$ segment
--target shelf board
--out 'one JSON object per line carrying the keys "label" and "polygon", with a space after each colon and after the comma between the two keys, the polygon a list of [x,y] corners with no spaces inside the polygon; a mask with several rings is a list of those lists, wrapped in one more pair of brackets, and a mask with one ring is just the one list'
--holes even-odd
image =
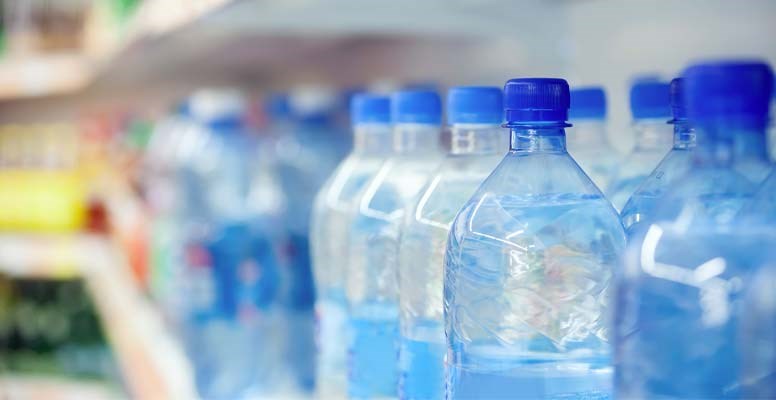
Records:
{"label": "shelf board", "polygon": [[233,0],[149,0],[141,3],[136,13],[131,18],[121,35],[96,49],[63,53],[50,53],[8,54],[0,59],[0,100],[11,100],[43,97],[74,93],[86,88],[105,72],[104,66],[113,65],[111,61],[144,42],[151,41],[177,31],[199,19],[204,17]]}
{"label": "shelf board", "polygon": [[109,385],[99,382],[87,380],[69,379],[61,377],[23,374],[2,374],[0,378],[0,398],[9,399],[38,399],[57,400],[80,399],[102,399],[107,400],[124,398],[119,391]]}
{"label": "shelf board", "polygon": [[191,368],[176,337],[171,333],[159,312],[135,282],[130,272],[124,255],[109,238],[97,235],[77,234],[38,235],[2,234],[0,238],[0,271],[13,276],[57,279],[79,277],[83,279],[93,300],[132,396],[139,398],[161,398],[184,399],[197,398]]}
{"label": "shelf board", "polygon": [[451,1],[442,0],[374,2],[367,6],[360,0],[335,0],[324,2],[309,0],[148,0],[141,3],[117,39],[100,50],[70,57],[64,67],[48,56],[36,56],[38,68],[26,63],[0,61],[0,68],[6,81],[0,81],[0,100],[79,92],[83,89],[104,93],[120,92],[117,88],[134,88],[139,84],[153,85],[166,84],[172,80],[200,81],[202,76],[223,78],[268,76],[274,72],[286,70],[289,65],[307,65],[307,71],[320,64],[324,76],[338,71],[335,60],[341,60],[343,55],[362,65],[371,59],[380,58],[380,64],[391,63],[385,69],[390,72],[393,65],[401,65],[401,58],[395,61],[375,53],[394,53],[405,48],[404,60],[427,53],[430,60],[437,56],[432,50],[441,47],[453,54],[457,45],[465,50],[468,41],[506,37],[516,38],[529,32],[542,32],[522,45],[532,48],[560,38],[559,24],[544,24],[565,4],[559,1],[525,0],[518,7],[508,0]]}
{"label": "shelf board", "polygon": [[0,100],[46,96],[73,92],[84,88],[94,73],[93,65],[86,56],[75,53],[54,53],[48,54],[13,55],[0,59]]}
{"label": "shelf board", "polygon": [[0,234],[0,271],[11,276],[25,278],[39,278],[66,279],[82,276],[86,267],[92,264],[90,254],[94,253],[96,247],[101,246],[103,241],[94,237],[63,234],[48,234],[44,235],[28,234]]}

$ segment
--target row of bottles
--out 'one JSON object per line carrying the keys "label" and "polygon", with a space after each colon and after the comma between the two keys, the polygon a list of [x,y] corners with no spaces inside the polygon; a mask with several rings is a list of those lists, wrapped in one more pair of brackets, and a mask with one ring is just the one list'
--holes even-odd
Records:
{"label": "row of bottles", "polygon": [[[774,175],[765,144],[773,74],[763,63],[722,61],[693,65],[670,84],[650,79],[635,81],[630,94],[637,145],[625,159],[616,158],[604,134],[605,94],[596,87],[571,91],[563,79],[538,78],[509,80],[504,87],[455,87],[447,93],[447,129],[442,131],[442,103],[435,91],[401,90],[390,97],[368,94],[357,95],[351,105],[355,148],[331,176],[316,198],[311,229],[319,324],[318,393],[323,398],[524,398],[695,397],[773,397],[775,363],[773,291],[775,254],[768,249],[776,237]],[[575,126],[567,134],[570,107]],[[440,138],[449,143],[445,153],[440,148]]]}
{"label": "row of bottles", "polygon": [[205,398],[237,398],[269,396],[301,396],[311,391],[315,381],[315,345],[314,292],[308,241],[310,215],[315,194],[345,153],[348,139],[338,132],[336,109],[318,94],[308,92],[295,97],[277,96],[267,100],[264,113],[273,123],[261,130],[253,121],[249,100],[236,89],[202,89],[181,103],[175,112],[156,126],[145,155],[143,179],[145,192],[152,214],[150,291],[179,335],[191,361],[199,394]]}

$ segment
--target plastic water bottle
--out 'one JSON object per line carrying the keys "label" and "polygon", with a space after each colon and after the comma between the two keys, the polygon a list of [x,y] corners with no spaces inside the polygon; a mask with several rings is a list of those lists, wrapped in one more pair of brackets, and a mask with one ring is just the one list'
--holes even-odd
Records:
{"label": "plastic water bottle", "polygon": [[574,125],[573,129],[567,137],[567,147],[569,152],[592,180],[602,191],[606,191],[609,181],[620,162],[620,157],[607,138],[606,129],[606,96],[602,87],[584,87],[571,90],[571,95],[569,117]]}
{"label": "plastic water bottle", "polygon": [[278,172],[286,201],[285,218],[287,241],[284,247],[284,277],[287,284],[282,295],[288,332],[293,332],[288,338],[288,344],[285,351],[288,364],[297,387],[302,393],[311,391],[315,388],[316,362],[314,309],[315,295],[309,245],[310,222],[315,196],[347,152],[343,143],[348,142],[335,125],[336,109],[336,97],[324,89],[311,87],[298,89],[288,97],[291,125],[277,141]]}
{"label": "plastic water bottle", "polygon": [[192,98],[192,112],[205,129],[197,157],[188,161],[188,184],[186,207],[190,209],[185,220],[185,265],[182,293],[186,302],[185,340],[193,362],[198,389],[202,396],[208,398],[239,398],[272,391],[280,361],[279,344],[283,334],[277,329],[279,313],[277,297],[279,288],[279,272],[272,246],[273,228],[279,225],[276,217],[261,212],[254,204],[252,178],[256,147],[243,121],[244,101],[236,91],[213,90],[199,93]]}
{"label": "plastic water bottle", "polygon": [[[743,295],[743,304],[741,308],[741,337],[738,341],[743,349],[742,360],[743,369],[741,381],[743,385],[742,392],[744,397],[765,399],[776,398],[776,298],[773,294],[776,290],[776,249],[771,246],[761,248],[760,261],[753,274],[752,282]],[[752,201],[745,205],[739,218],[740,224],[744,229],[755,227],[776,236],[776,168],[763,184]],[[776,243],[775,236],[769,242]]]}
{"label": "plastic water bottle", "polygon": [[625,243],[625,236],[617,214],[611,204],[566,151],[565,132],[569,100],[568,84],[560,78],[511,79],[504,87],[505,124],[511,131],[510,151],[461,210],[451,228],[445,261],[444,306],[448,349],[446,385],[448,399],[471,398],[608,398],[611,390],[611,368],[608,338],[609,284]]}
{"label": "plastic water bottle", "polygon": [[634,148],[625,158],[611,179],[606,192],[608,197],[619,212],[630,197],[644,180],[654,169],[672,147],[671,127],[665,123],[671,116],[669,83],[653,80],[641,80],[634,83],[630,91],[630,103],[633,120],[633,126],[636,136],[636,143]]}
{"label": "plastic water bottle", "polygon": [[404,212],[425,182],[429,174],[438,164],[441,158],[440,145],[441,101],[436,93],[427,91],[400,91],[391,97],[391,118],[394,125],[393,140],[395,154],[387,160],[362,190],[355,201],[350,230],[348,266],[346,277],[346,294],[351,325],[351,337],[349,345],[348,396],[357,398],[396,397],[398,380],[397,357],[399,340],[398,333],[398,310],[397,281],[399,231]]}
{"label": "plastic water bottle", "polygon": [[[617,281],[614,339],[617,370],[615,379],[616,395],[621,398],[749,398],[746,387],[752,384],[744,371],[744,355],[751,344],[741,342],[743,299],[752,286],[752,274],[768,257],[764,252],[772,248],[775,239],[773,225],[742,224],[737,216],[758,187],[736,170],[736,138],[743,135],[765,147],[765,134],[773,73],[766,64],[754,62],[720,61],[693,65],[684,71],[686,114],[695,126],[697,143],[690,170],[667,189],[651,222],[635,233],[626,253],[623,272]],[[775,362],[769,373],[759,378],[773,381]]]}
{"label": "plastic water bottle", "polygon": [[399,285],[401,342],[399,360],[400,377],[399,397],[403,399],[440,399],[444,397],[444,356],[446,352],[443,313],[443,268],[446,243],[451,223],[460,209],[503,157],[509,136],[500,126],[502,119],[502,90],[496,87],[457,87],[450,89],[447,99],[447,118],[450,125],[450,152],[430,178],[404,217],[399,252]]}
{"label": "plastic water bottle", "polygon": [[338,167],[316,197],[311,226],[311,243],[317,294],[316,305],[318,358],[317,381],[317,392],[321,398],[344,398],[347,392],[346,367],[347,341],[347,308],[345,298],[345,275],[348,253],[349,212],[356,196],[365,184],[373,177],[392,150],[389,97],[359,93],[352,99],[351,114],[354,136],[354,150]]}
{"label": "plastic water bottle", "polygon": [[768,176],[773,168],[769,156],[767,130],[765,136],[757,135],[738,135],[735,137],[734,152],[734,168],[737,172],[751,181],[758,184],[764,181]]}
{"label": "plastic water bottle", "polygon": [[[769,133],[769,141],[770,157],[772,160],[776,160],[776,124],[772,122],[768,131]],[[771,115],[776,115],[776,83],[774,86],[771,103]]]}
{"label": "plastic water bottle", "polygon": [[629,234],[637,229],[637,224],[645,224],[649,222],[658,204],[658,200],[666,194],[666,190],[672,185],[677,178],[683,176],[688,171],[692,164],[692,158],[691,153],[695,146],[695,132],[688,120],[684,108],[682,94],[682,78],[677,78],[671,81],[671,106],[673,118],[670,123],[674,125],[674,142],[673,147],[648,177],[644,180],[625,205],[621,212],[621,219],[626,230]]}
{"label": "plastic water bottle", "polygon": [[193,124],[187,102],[182,102],[173,112],[157,123],[151,135],[143,163],[145,190],[153,217],[150,223],[150,246],[149,251],[151,272],[150,277],[150,286],[152,295],[160,305],[165,316],[177,328],[177,318],[180,307],[178,292],[175,287],[179,280],[181,261],[180,246],[180,225],[179,211],[182,207],[180,188],[177,181],[178,171],[178,162],[176,155],[187,130],[191,128]]}

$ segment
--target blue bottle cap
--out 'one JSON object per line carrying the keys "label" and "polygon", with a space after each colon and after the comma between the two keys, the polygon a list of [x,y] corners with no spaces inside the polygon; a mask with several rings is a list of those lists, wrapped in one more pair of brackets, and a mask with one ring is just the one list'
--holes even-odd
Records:
{"label": "blue bottle cap", "polygon": [[452,87],[448,92],[447,99],[447,118],[449,124],[466,123],[487,123],[498,124],[502,123],[503,109],[503,95],[501,89],[497,87],[471,86]]}
{"label": "blue bottle cap", "polygon": [[673,118],[673,122],[687,120],[686,110],[684,106],[684,78],[674,78],[670,84],[670,102]]}
{"label": "blue bottle cap", "polygon": [[352,124],[375,123],[382,123],[386,124],[390,123],[390,100],[387,96],[383,96],[365,93],[353,95],[350,106],[351,118]]}
{"label": "blue bottle cap", "polygon": [[192,117],[216,131],[226,131],[238,129],[244,124],[246,111],[246,101],[244,96],[238,89],[224,88],[207,88],[205,89],[200,89],[191,95],[189,99],[190,109]]}
{"label": "blue bottle cap", "polygon": [[504,88],[505,127],[529,125],[536,123],[544,125],[548,123],[558,123],[564,126],[568,126],[567,122],[570,97],[568,84],[564,79],[548,78],[520,78],[507,81]]}
{"label": "blue bottle cap", "polygon": [[683,75],[685,82],[685,105],[689,119],[701,123],[726,120],[748,121],[763,127],[767,121],[770,101],[774,83],[773,71],[766,63],[754,60],[721,60],[694,64],[684,70]]}
{"label": "blue bottle cap", "polygon": [[606,114],[606,97],[603,87],[589,87],[577,88],[570,91],[570,106],[569,117],[571,120],[582,119],[591,119],[600,120],[605,118]]}
{"label": "blue bottle cap", "polygon": [[656,119],[663,118],[667,119],[671,117],[670,98],[670,87],[669,83],[657,80],[648,80],[642,79],[633,83],[630,90],[630,102],[631,112],[634,119]]}
{"label": "blue bottle cap", "polygon": [[393,123],[441,124],[441,102],[439,96],[434,91],[421,90],[398,91],[391,96],[391,119]]}

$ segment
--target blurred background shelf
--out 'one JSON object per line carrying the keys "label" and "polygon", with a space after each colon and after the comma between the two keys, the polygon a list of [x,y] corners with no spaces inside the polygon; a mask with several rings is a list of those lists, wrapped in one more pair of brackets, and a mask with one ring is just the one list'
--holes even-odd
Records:
{"label": "blurred background shelf", "polygon": [[8,275],[16,277],[35,278],[66,279],[82,277],[86,276],[89,271],[99,267],[102,260],[95,258],[94,255],[104,253],[103,247],[106,246],[105,239],[97,236],[62,234],[48,234],[44,235],[30,234],[2,234],[0,238],[0,271]]}
{"label": "blurred background shelf", "polygon": [[16,375],[10,375],[0,376],[0,395],[5,399],[38,399],[61,400],[92,399],[101,399],[105,400],[120,399],[124,397],[116,389],[102,383],[86,380],[72,380],[42,376]]}
{"label": "blurred background shelf", "polygon": [[0,100],[4,100],[33,97],[54,95],[74,92],[83,88],[89,81],[93,72],[92,64],[84,55],[76,53],[58,53],[48,54],[44,53],[32,55],[12,56],[0,60]]}
{"label": "blurred background shelf", "polygon": [[[612,127],[619,132],[629,123],[626,92],[630,78],[641,72],[671,78],[690,60],[716,56],[757,56],[776,63],[776,50],[761,39],[776,36],[772,16],[776,14],[776,3],[766,0],[750,0],[745,7],[725,0],[669,0],[621,2],[614,0],[528,0],[515,2],[505,0],[409,1],[374,2],[367,5],[357,0],[316,1],[312,0],[145,0],[116,17],[99,17],[100,12],[92,11],[83,38],[84,67],[73,67],[73,77],[50,78],[48,86],[5,76],[0,91],[0,121],[73,118],[85,109],[100,110],[142,105],[152,110],[202,85],[232,85],[249,89],[285,88],[290,84],[320,84],[342,87],[362,86],[374,82],[434,82],[438,84],[498,84],[513,76],[540,75],[565,76],[573,85],[604,84],[610,96]],[[614,144],[621,150],[630,147],[631,138],[613,135]],[[14,88],[28,88],[19,95],[34,93],[36,97],[13,96]],[[83,58],[75,56],[72,65]]]}
{"label": "blurred background shelf", "polygon": [[[2,234],[0,238],[0,272],[18,278],[72,279],[79,278],[84,280],[89,294],[95,305],[115,354],[129,393],[138,398],[157,398],[190,399],[196,397],[190,368],[178,341],[174,339],[157,308],[152,306],[148,298],[136,284],[131,274],[123,253],[105,236],[80,234],[76,235]],[[9,389],[14,393],[26,393],[30,390],[42,390],[28,393],[44,394],[47,388],[57,388],[58,384],[32,388],[30,380],[26,380]],[[16,380],[0,375],[0,379]],[[124,318],[117,316],[132,316]]]}
{"label": "blurred background shelf", "polygon": [[[16,27],[10,31],[22,31],[10,39],[9,54],[0,59],[0,100],[19,99],[72,93],[82,89],[99,76],[100,67],[133,48],[180,29],[226,4],[229,0],[156,0],[140,2],[135,8],[135,1],[117,1],[114,10],[105,10],[106,6],[75,0],[71,5],[75,11],[64,8],[59,13],[76,15],[75,20],[85,20],[81,31],[73,33],[75,43],[66,43],[72,47],[66,51],[48,51],[39,47],[62,46],[62,43],[52,44],[31,38],[26,26]],[[5,2],[6,14],[13,15],[30,13],[22,18],[22,25],[40,17],[30,10],[29,1],[20,1],[16,5]]]}

